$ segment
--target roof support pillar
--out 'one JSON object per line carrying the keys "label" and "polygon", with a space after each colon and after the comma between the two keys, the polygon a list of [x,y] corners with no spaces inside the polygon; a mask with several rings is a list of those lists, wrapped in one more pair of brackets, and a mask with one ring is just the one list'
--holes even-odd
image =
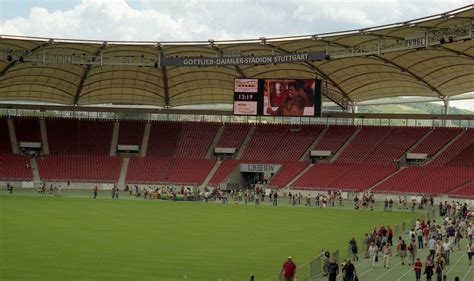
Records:
{"label": "roof support pillar", "polygon": [[102,57],[102,51],[106,48],[107,44],[105,41],[96,51],[93,56],[89,63],[86,65],[77,89],[76,94],[73,101],[73,105],[78,105],[78,104],[82,90],[84,86],[85,82],[92,67],[94,62],[96,61],[97,56],[101,55]]}

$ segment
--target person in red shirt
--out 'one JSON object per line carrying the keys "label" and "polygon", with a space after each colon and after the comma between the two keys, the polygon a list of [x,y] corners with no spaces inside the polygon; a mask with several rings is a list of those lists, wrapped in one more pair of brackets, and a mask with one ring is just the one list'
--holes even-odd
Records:
{"label": "person in red shirt", "polygon": [[291,256],[289,256],[287,261],[283,264],[281,271],[281,275],[282,275],[285,281],[293,281],[296,271],[296,265],[293,261]]}
{"label": "person in red shirt", "polygon": [[416,277],[416,281],[419,281],[421,278],[422,262],[421,264],[420,258],[417,258],[415,263],[414,264],[414,269]]}

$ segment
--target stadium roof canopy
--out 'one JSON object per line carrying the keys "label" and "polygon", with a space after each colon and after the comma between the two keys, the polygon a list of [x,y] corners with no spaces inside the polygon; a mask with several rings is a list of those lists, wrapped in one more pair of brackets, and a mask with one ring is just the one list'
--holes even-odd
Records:
{"label": "stadium roof canopy", "polygon": [[[409,21],[358,30],[299,36],[237,40],[217,40],[178,42],[121,42],[40,38],[0,35],[0,101],[29,101],[81,106],[98,104],[149,105],[172,108],[188,105],[232,104],[233,100],[233,82],[235,78],[319,78],[323,80],[325,98],[345,107],[350,103],[399,96],[423,96],[444,99],[453,96],[474,91],[474,43],[472,39],[474,22],[474,4],[450,12]],[[305,54],[309,53],[325,54],[322,59],[298,60],[289,62],[221,65],[176,65],[163,63],[168,59],[199,59],[204,60],[220,58],[255,58]]]}

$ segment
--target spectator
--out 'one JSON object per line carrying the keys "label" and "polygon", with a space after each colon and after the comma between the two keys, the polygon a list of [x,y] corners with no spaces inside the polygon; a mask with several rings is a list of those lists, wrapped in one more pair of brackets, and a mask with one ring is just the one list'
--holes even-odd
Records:
{"label": "spectator", "polygon": [[428,242],[428,247],[431,259],[434,259],[437,245],[437,243],[435,239],[435,236],[433,236]]}
{"label": "spectator", "polygon": [[414,239],[412,239],[412,241],[408,245],[407,249],[409,254],[409,265],[415,264],[414,263],[416,258],[417,252],[417,248],[416,243]]}
{"label": "spectator", "polygon": [[324,251],[324,249],[321,249],[319,257],[321,258],[323,262],[323,266],[322,268],[323,272],[323,276],[327,276],[328,274],[328,269],[330,254],[328,251]]}
{"label": "spectator", "polygon": [[350,259],[347,259],[342,269],[343,275],[343,280],[346,281],[354,281],[354,277],[356,276],[356,271],[355,266],[351,263]]}
{"label": "spectator", "polygon": [[329,281],[336,281],[336,278],[339,273],[339,267],[336,261],[336,259],[334,256],[331,260],[331,261],[328,266]]}
{"label": "spectator", "polygon": [[296,265],[293,261],[291,256],[289,256],[287,261],[283,264],[281,271],[281,275],[283,276],[283,280],[286,281],[293,281],[296,271]]}
{"label": "spectator", "polygon": [[472,240],[467,246],[467,253],[468,257],[469,265],[472,265],[472,258],[474,254],[474,246],[472,244]]}
{"label": "spectator", "polygon": [[420,281],[421,277],[422,264],[419,258],[417,258],[414,264],[414,269],[415,273],[416,281]]}
{"label": "spectator", "polygon": [[354,236],[353,236],[349,243],[354,260],[354,261],[358,261],[358,250],[357,243]]}
{"label": "spectator", "polygon": [[406,256],[407,252],[407,245],[404,240],[401,240],[399,243],[399,255],[401,259],[401,264],[404,265],[405,263]]}
{"label": "spectator", "polygon": [[434,265],[431,255],[427,257],[425,261],[425,269],[424,274],[426,275],[426,279],[427,281],[431,281],[434,274],[433,268],[434,270]]}
{"label": "spectator", "polygon": [[387,243],[385,244],[384,245],[382,251],[384,263],[384,268],[389,268],[389,260],[392,255],[391,248],[389,244]]}
{"label": "spectator", "polygon": [[370,259],[369,263],[371,267],[375,267],[375,263],[377,258],[378,251],[378,247],[376,246],[374,242],[372,242],[368,250]]}

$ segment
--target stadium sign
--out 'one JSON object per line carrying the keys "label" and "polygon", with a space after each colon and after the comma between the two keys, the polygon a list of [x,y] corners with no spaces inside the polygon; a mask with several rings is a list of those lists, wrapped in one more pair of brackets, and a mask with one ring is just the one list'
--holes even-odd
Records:
{"label": "stadium sign", "polygon": [[221,57],[174,57],[172,58],[162,57],[159,62],[160,66],[218,66],[241,65],[249,65],[272,64],[289,63],[309,61],[319,61],[327,58],[326,52],[312,52],[310,53],[294,53],[278,55],[254,56]]}
{"label": "stadium sign", "polygon": [[240,172],[257,173],[263,173],[267,172],[271,173],[275,173],[280,169],[282,165],[278,164],[240,164]]}

